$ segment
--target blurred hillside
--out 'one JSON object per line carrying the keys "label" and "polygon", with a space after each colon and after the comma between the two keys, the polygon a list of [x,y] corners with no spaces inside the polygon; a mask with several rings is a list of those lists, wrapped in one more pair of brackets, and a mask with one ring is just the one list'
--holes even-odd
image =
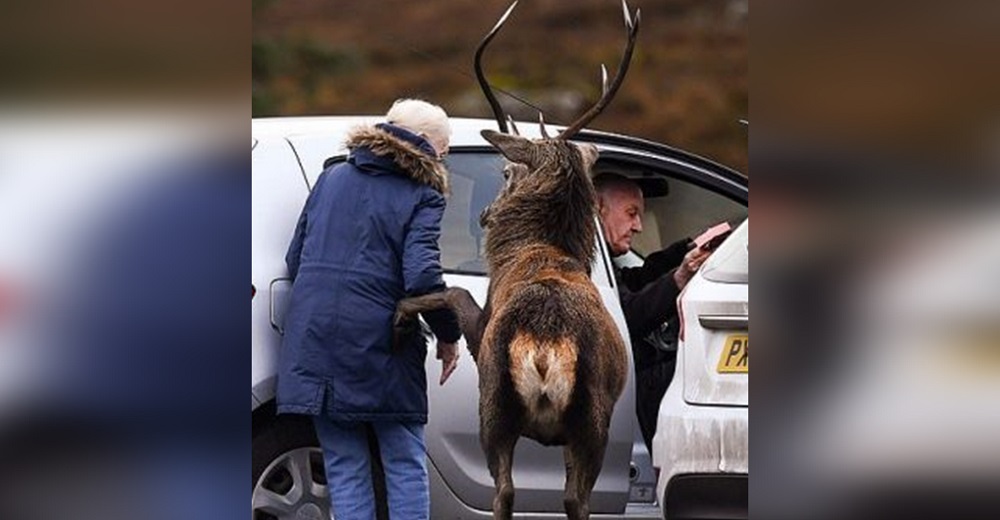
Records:
{"label": "blurred hillside", "polygon": [[[415,2],[408,0],[253,0],[253,116],[381,113],[398,97],[421,97],[442,105],[453,116],[492,117],[472,74],[472,58],[476,45],[509,4],[509,0],[460,0]],[[747,172],[747,130],[736,122],[748,114],[748,37],[747,0],[630,0],[631,8],[642,8],[642,28],[629,75],[613,103],[591,124],[592,128],[630,134],[675,145]],[[595,101],[600,93],[600,64],[605,63],[613,76],[626,40],[619,0],[523,0],[484,57],[484,67],[492,84],[544,110],[548,122],[567,124]],[[499,94],[505,109],[519,119],[536,120],[536,111],[521,101]]]}

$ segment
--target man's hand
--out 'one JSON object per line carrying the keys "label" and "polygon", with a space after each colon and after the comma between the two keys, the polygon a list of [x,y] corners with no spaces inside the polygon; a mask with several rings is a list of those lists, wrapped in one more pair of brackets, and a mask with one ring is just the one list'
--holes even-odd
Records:
{"label": "man's hand", "polygon": [[679,289],[683,289],[706,260],[711,255],[711,251],[706,250],[699,247],[693,247],[685,256],[682,262],[678,268],[674,270],[674,279]]}
{"label": "man's hand", "polygon": [[448,343],[439,341],[437,345],[437,351],[436,358],[442,360],[442,371],[439,384],[443,385],[457,367],[458,353],[457,343]]}

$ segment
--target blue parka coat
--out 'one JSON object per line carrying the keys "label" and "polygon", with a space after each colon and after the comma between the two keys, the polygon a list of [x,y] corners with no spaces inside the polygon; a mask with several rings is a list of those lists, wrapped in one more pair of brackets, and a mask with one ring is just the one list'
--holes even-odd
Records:
{"label": "blue parka coat", "polygon": [[[328,416],[339,421],[398,421],[426,423],[428,410],[425,365],[427,347],[422,334],[413,335],[400,348],[392,348],[392,318],[399,299],[444,290],[438,243],[448,184],[447,172],[426,140],[402,128],[387,124],[358,128],[348,137],[349,160],[322,172],[303,209],[286,257],[289,274],[294,279],[279,361],[277,384],[277,412]],[[448,310],[423,315],[438,339],[453,343],[461,337],[456,316]]]}

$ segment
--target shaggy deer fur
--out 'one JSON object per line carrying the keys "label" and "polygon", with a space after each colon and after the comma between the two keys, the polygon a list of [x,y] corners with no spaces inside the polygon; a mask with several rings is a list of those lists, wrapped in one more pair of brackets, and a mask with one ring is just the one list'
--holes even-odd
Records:
{"label": "shaggy deer fur", "polygon": [[[570,143],[567,139],[601,111],[622,81],[634,43],[639,19],[633,24],[626,8],[626,25],[629,29],[629,44],[615,80],[595,107],[557,138],[529,139],[488,130],[481,133],[509,162],[504,171],[507,182],[496,199],[483,213],[481,221],[486,231],[486,258],[491,279],[485,309],[480,309],[469,293],[459,288],[399,302],[395,324],[402,329],[419,312],[450,306],[457,313],[471,353],[478,367],[480,399],[480,439],[496,489],[493,505],[494,519],[511,519],[514,496],[512,465],[516,443],[522,435],[545,445],[565,445],[566,479],[564,506],[570,520],[589,519],[589,499],[603,463],[613,409],[624,388],[628,371],[627,348],[589,275],[596,248],[596,197],[589,171],[598,157],[594,145]],[[502,130],[507,128],[478,64],[482,51],[510,13],[510,9],[477,49],[476,70]]]}

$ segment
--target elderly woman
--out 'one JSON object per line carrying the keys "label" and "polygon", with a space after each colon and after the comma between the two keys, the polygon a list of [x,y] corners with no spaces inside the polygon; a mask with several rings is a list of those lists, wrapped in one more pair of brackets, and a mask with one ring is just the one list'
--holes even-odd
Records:
{"label": "elderly woman", "polygon": [[[394,519],[427,519],[430,513],[424,435],[428,412],[425,365],[426,344],[421,333],[405,339],[402,345],[393,346],[392,318],[399,299],[444,290],[438,241],[449,181],[442,160],[448,149],[451,130],[445,111],[421,100],[399,100],[388,111],[385,123],[355,129],[347,139],[350,158],[320,175],[302,211],[285,260],[294,281],[279,364],[277,386],[278,413],[311,414],[324,452],[333,513],[338,520],[374,519],[375,511],[366,428],[371,428],[376,435],[385,472],[390,515]],[[442,360],[442,385],[457,365],[458,318],[448,309],[423,315],[438,340],[437,357]]]}

